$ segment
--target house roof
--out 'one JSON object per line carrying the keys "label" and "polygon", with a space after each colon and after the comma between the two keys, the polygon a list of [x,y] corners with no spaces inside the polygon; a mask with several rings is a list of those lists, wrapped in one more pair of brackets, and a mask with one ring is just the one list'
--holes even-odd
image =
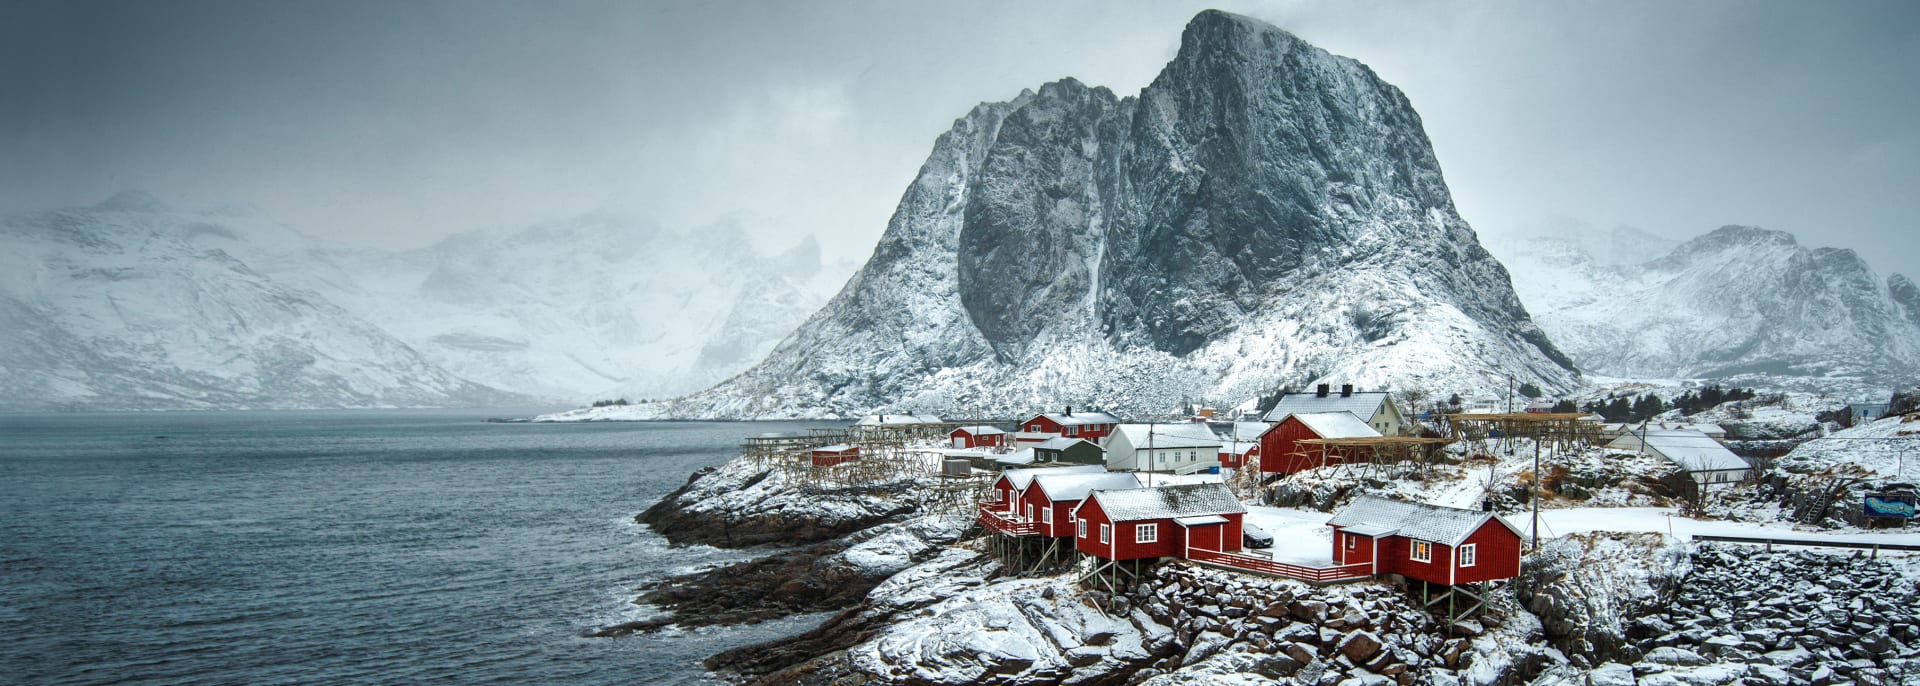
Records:
{"label": "house roof", "polygon": [[958,427],[949,432],[950,434],[964,432],[977,436],[990,435],[998,435],[1006,433],[1004,430],[997,427],[981,425],[967,425]]}
{"label": "house roof", "polygon": [[1063,450],[1069,447],[1075,443],[1086,443],[1099,449],[1098,445],[1081,438],[1063,437],[1054,437],[1033,446],[1035,449],[1058,450]]}
{"label": "house roof", "polygon": [[1328,524],[1359,534],[1372,536],[1395,535],[1457,547],[1489,520],[1497,521],[1519,536],[1519,530],[1503,518],[1491,513],[1415,502],[1395,500],[1371,495],[1362,495],[1328,521]]}
{"label": "house roof", "polygon": [[1291,415],[1322,438],[1344,438],[1377,437],[1382,435],[1359,417],[1346,411],[1303,413]]}
{"label": "house roof", "polygon": [[1647,447],[1688,472],[1748,470],[1752,465],[1733,453],[1710,436],[1695,429],[1667,429],[1663,430],[1628,431],[1607,445],[1614,448],[1637,449],[1643,437]]}
{"label": "house roof", "polygon": [[1036,432],[1016,431],[1009,434],[1017,440],[1036,441],[1050,438],[1059,437],[1060,433],[1050,432]]}
{"label": "house roof", "polygon": [[1226,438],[1242,441],[1258,441],[1267,430],[1271,428],[1272,424],[1264,421],[1238,421],[1233,424],[1231,432]]}
{"label": "house roof", "polygon": [[846,452],[855,449],[854,446],[847,444],[833,444],[812,449],[816,452]]}
{"label": "house roof", "polygon": [[1038,413],[1035,417],[1045,417],[1063,426],[1079,426],[1093,424],[1118,424],[1121,420],[1109,413],[1094,411],[1074,413],[1070,415],[1062,413]]}
{"label": "house roof", "polygon": [[1183,527],[1187,527],[1216,524],[1222,524],[1228,522],[1226,518],[1216,515],[1201,515],[1203,516],[1182,517],[1173,519],[1175,523]]}
{"label": "house roof", "polygon": [[1291,414],[1338,412],[1348,412],[1364,421],[1372,418],[1391,397],[1388,392],[1354,392],[1350,397],[1342,397],[1336,390],[1323,397],[1310,393],[1296,393],[1282,396],[1278,403],[1265,417],[1266,421],[1277,422]]}
{"label": "house roof", "polygon": [[1246,512],[1245,508],[1222,483],[1206,483],[1120,490],[1095,490],[1088,501],[1098,501],[1101,509],[1111,521],[1118,522]]}
{"label": "house roof", "polygon": [[[1014,488],[1020,490],[1025,490],[1036,475],[1057,475],[1095,473],[1106,473],[1105,467],[1101,465],[1072,465],[1072,466],[1008,469],[1003,474],[1003,478],[1007,479]],[[1031,452],[1030,451],[1016,451],[1016,456],[1020,452]]]}
{"label": "house roof", "polygon": [[940,424],[944,421],[937,416],[927,415],[919,416],[908,414],[877,414],[864,417],[855,424],[860,426],[899,425]]}
{"label": "house roof", "polygon": [[1126,434],[1129,444],[1136,448],[1183,448],[1216,447],[1222,445],[1222,441],[1205,424],[1185,423],[1165,424],[1122,424],[1116,427],[1116,432]]}
{"label": "house roof", "polygon": [[[1042,473],[1032,477],[1032,482],[1048,500],[1056,502],[1065,501],[1076,501],[1085,499],[1091,491],[1101,490],[1131,489],[1140,487],[1132,473],[1118,472],[1075,472],[1071,473]],[[1057,469],[1050,471],[1061,472]]]}

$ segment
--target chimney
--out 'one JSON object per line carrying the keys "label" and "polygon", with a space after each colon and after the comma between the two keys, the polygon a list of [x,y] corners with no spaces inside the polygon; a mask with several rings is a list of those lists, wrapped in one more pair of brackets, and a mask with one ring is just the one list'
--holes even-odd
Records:
{"label": "chimney", "polygon": [[1323,398],[1328,397],[1330,389],[1330,384],[1319,384],[1316,389],[1316,397],[1320,397]]}
{"label": "chimney", "polygon": [[1064,412],[1065,416],[1072,416],[1072,409],[1070,405],[1067,405]]}
{"label": "chimney", "polygon": [[1351,397],[1353,392],[1353,386],[1350,384],[1343,384],[1341,388],[1341,397]]}

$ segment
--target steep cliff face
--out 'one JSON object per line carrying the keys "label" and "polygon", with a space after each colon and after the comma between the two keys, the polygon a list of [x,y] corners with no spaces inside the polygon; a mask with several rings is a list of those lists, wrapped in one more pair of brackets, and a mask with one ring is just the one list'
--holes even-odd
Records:
{"label": "steep cliff face", "polygon": [[1355,61],[1331,55],[1271,26],[1212,10],[1189,23],[1177,58],[1137,97],[1121,98],[1070,79],[975,109],[939,138],[868,263],[840,294],[758,366],[715,388],[661,408],[661,414],[740,417],[846,414],[886,405],[1006,412],[1071,399],[1124,410],[1162,410],[1186,397],[1241,401],[1280,386],[1332,379],[1376,387],[1466,390],[1505,384],[1508,374],[1553,389],[1574,381],[1572,367],[1530,320],[1501,268],[1456,213],[1417,115],[1401,93]]}
{"label": "steep cliff face", "polygon": [[1853,250],[1803,247],[1791,234],[1746,226],[1727,226],[1688,241],[1655,260],[1631,264],[1606,264],[1564,239],[1542,239],[1516,245],[1510,256],[1520,288],[1541,323],[1584,369],[1615,376],[1705,378],[1824,391],[1884,391],[1886,381],[1920,373],[1920,311],[1912,282],[1897,273],[1882,281]]}

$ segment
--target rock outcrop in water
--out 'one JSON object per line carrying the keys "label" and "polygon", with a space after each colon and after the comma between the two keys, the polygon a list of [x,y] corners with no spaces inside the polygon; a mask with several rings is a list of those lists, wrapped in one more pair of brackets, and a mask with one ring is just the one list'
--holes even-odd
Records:
{"label": "rock outcrop in water", "polygon": [[787,546],[829,541],[885,523],[902,521],[918,513],[920,505],[912,490],[929,484],[911,477],[853,487],[818,488],[794,482],[794,475],[771,465],[740,457],[717,467],[699,470],[682,486],[635,518],[675,544],[702,544],[720,547]]}

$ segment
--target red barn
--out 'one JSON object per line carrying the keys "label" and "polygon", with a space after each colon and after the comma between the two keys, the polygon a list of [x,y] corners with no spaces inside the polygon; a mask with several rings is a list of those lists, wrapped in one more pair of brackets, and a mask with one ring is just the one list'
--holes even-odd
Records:
{"label": "red barn", "polygon": [[1121,423],[1119,419],[1110,414],[1102,412],[1084,412],[1076,414],[1069,405],[1064,413],[1044,413],[1038,414],[1021,423],[1020,430],[1027,433],[1049,433],[1072,438],[1081,438],[1098,443]]}
{"label": "red barn", "polygon": [[1080,552],[1111,560],[1125,560],[1167,557],[1187,558],[1187,550],[1196,548],[1226,552],[1241,550],[1242,522],[1246,510],[1222,483],[1197,484],[1093,492],[1075,509],[1075,545]]}
{"label": "red barn", "polygon": [[1260,464],[1260,443],[1238,443],[1231,442],[1221,446],[1219,452],[1219,460],[1221,469],[1239,469],[1248,464]]}
{"label": "red barn", "polygon": [[[1299,440],[1333,438],[1378,437],[1382,435],[1350,412],[1337,412],[1290,414],[1260,435],[1261,470],[1265,473],[1291,474],[1322,465],[1322,457],[1306,446],[1298,444]],[[1338,464],[1337,460],[1325,463]]]}
{"label": "red barn", "polygon": [[1005,439],[1005,431],[996,427],[980,425],[968,425],[955,428],[948,435],[952,448],[1000,447]]}
{"label": "red barn", "polygon": [[1520,531],[1505,519],[1492,513],[1363,495],[1327,522],[1333,529],[1333,560],[1339,564],[1374,563],[1374,574],[1393,574],[1449,586],[1512,578],[1519,574],[1522,545]]}
{"label": "red barn", "polygon": [[1021,512],[1032,512],[1040,535],[1061,538],[1070,538],[1076,535],[1074,510],[1092,492],[1098,490],[1122,490],[1139,488],[1139,483],[1132,473],[1081,471],[1063,473],[1059,468],[1033,476],[1031,483],[1020,495]]}
{"label": "red barn", "polygon": [[837,444],[814,448],[811,453],[812,467],[827,467],[834,466],[857,460],[859,456],[859,450],[857,446],[842,444]]}
{"label": "red barn", "polygon": [[997,478],[992,486],[992,499],[984,505],[991,511],[1010,514],[1022,518],[1037,517],[1037,507],[1033,515],[1028,515],[1023,507],[1019,507],[1021,496],[1028,488],[1034,478],[1042,474],[1074,474],[1107,473],[1103,465],[1074,465],[1072,466],[1008,469]]}

